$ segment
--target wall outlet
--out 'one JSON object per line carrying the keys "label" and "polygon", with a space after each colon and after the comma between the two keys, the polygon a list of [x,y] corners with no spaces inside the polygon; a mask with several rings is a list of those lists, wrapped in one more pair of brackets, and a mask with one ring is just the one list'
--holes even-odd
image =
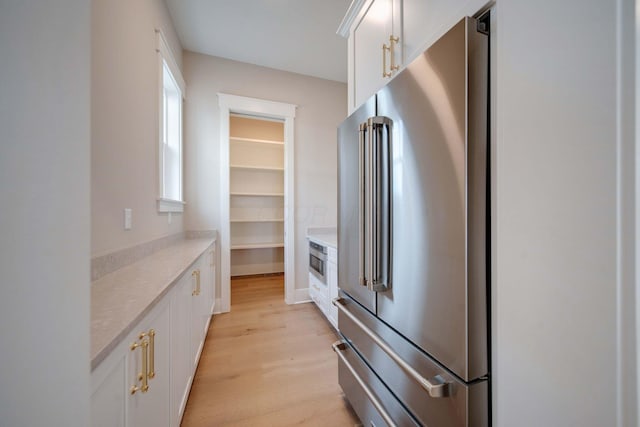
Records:
{"label": "wall outlet", "polygon": [[131,230],[132,226],[132,209],[130,208],[125,208],[124,211],[124,229],[127,230]]}

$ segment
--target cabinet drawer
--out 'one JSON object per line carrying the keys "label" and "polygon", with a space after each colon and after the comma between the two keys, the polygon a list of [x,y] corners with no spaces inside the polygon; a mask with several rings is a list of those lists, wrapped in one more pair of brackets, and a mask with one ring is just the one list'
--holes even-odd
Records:
{"label": "cabinet drawer", "polygon": [[328,293],[327,286],[319,281],[314,276],[310,274],[309,277],[309,293],[311,298],[326,316],[328,309]]}
{"label": "cabinet drawer", "polygon": [[[334,344],[334,349],[338,356],[338,371],[339,383],[353,408],[364,426],[370,426],[383,427],[388,425],[384,418],[383,412],[394,421],[398,427],[411,427],[420,425],[412,417],[384,384],[380,381],[376,375],[365,363],[348,343],[343,342],[339,344]],[[379,404],[374,403],[374,398]]]}
{"label": "cabinet drawer", "polygon": [[479,380],[471,384],[462,382],[392,329],[356,303],[349,302],[347,306],[349,311],[357,315],[367,328],[372,331],[391,347],[402,359],[408,363],[423,377],[435,383],[441,382],[449,384],[449,393],[442,397],[432,397],[392,359],[355,323],[340,310],[339,315],[340,332],[357,352],[378,375],[380,380],[399,398],[416,419],[430,427],[488,427],[488,380]]}

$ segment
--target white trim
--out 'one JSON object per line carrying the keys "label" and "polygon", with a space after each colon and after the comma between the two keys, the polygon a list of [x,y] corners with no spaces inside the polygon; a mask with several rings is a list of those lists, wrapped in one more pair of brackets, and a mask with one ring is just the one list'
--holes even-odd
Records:
{"label": "white trim", "polygon": [[[158,167],[157,171],[158,183],[157,194],[161,195],[157,200],[157,208],[158,212],[183,212],[185,202],[178,200],[173,200],[164,198],[164,170],[163,166],[164,160],[164,147],[163,136],[165,123],[164,122],[164,64],[166,64],[176,85],[177,85],[180,92],[181,101],[186,97],[186,84],[184,80],[180,69],[162,31],[156,28],[157,42],[156,51],[158,55],[158,134],[157,157]],[[179,131],[180,137],[180,144],[179,157],[178,161],[180,165],[179,178],[179,198],[184,199],[184,137],[183,133],[184,113],[184,105],[179,101],[180,127]]]}
{"label": "white trim", "polygon": [[183,212],[185,203],[184,201],[181,201],[163,198],[157,198],[157,208],[158,212]]}
{"label": "white trim", "polygon": [[184,80],[180,69],[176,62],[175,57],[164,36],[161,30],[157,29],[155,31],[157,35],[157,46],[156,50],[160,55],[160,56],[167,64],[181,92],[183,98],[186,98],[186,84]]}
{"label": "white trim", "polygon": [[295,276],[295,233],[294,164],[294,120],[297,106],[292,104],[226,94],[218,93],[220,112],[220,187],[221,225],[220,257],[221,263],[220,274],[221,300],[218,306],[221,312],[230,312],[230,253],[231,249],[230,238],[230,198],[229,175],[230,171],[229,152],[230,139],[229,134],[229,118],[231,114],[244,114],[261,118],[275,119],[284,122],[284,147],[285,165],[284,176],[285,186],[284,190],[285,266],[285,303],[290,304],[296,303]]}
{"label": "white trim", "polygon": [[313,302],[310,297],[309,292],[309,288],[307,287],[308,288],[299,289],[295,289],[295,304]]}
{"label": "white trim", "polygon": [[[286,120],[295,118],[295,114],[297,106],[293,104],[284,103],[273,101],[226,94],[218,93],[219,103],[220,107],[226,108],[228,110],[233,110],[234,113],[238,113],[252,115],[258,117],[262,117],[277,119],[280,121],[284,120],[286,130]],[[287,140],[285,131],[285,141]]]}
{"label": "white trim", "polygon": [[352,1],[345,15],[336,32],[339,35],[344,38],[349,37],[351,27],[356,18],[359,14],[363,8],[364,3],[368,0],[352,0]]}
{"label": "white trim", "polygon": [[223,312],[219,309],[221,306],[221,298],[216,298],[215,300],[213,313],[211,314],[215,315],[220,314]]}

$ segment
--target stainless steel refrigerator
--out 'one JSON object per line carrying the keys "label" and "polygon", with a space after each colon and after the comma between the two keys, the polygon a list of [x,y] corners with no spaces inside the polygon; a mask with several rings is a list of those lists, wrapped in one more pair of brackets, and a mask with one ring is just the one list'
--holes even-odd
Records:
{"label": "stainless steel refrigerator", "polygon": [[333,302],[339,309],[339,328],[342,339],[333,346],[339,357],[339,383],[365,427],[424,425],[429,427],[490,426],[490,381],[488,285],[488,206],[488,124],[489,46],[486,23],[465,17],[338,127],[339,181],[338,277],[340,297]]}

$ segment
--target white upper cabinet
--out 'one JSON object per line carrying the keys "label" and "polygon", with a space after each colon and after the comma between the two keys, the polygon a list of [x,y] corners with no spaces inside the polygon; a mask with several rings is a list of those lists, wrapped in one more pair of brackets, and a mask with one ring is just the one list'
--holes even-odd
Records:
{"label": "white upper cabinet", "polygon": [[395,74],[401,65],[402,59],[402,44],[400,37],[402,27],[401,20],[401,0],[374,0],[366,3],[366,7],[356,20],[352,29],[349,42],[353,45],[349,50],[353,52],[353,65],[349,71],[354,73],[354,82],[353,93],[356,105],[359,105],[373,93],[383,86],[390,77]]}
{"label": "white upper cabinet", "polygon": [[465,16],[477,16],[486,6],[486,0],[354,0],[338,31],[341,35],[349,37],[348,48],[348,112],[352,112],[416,57]]}

